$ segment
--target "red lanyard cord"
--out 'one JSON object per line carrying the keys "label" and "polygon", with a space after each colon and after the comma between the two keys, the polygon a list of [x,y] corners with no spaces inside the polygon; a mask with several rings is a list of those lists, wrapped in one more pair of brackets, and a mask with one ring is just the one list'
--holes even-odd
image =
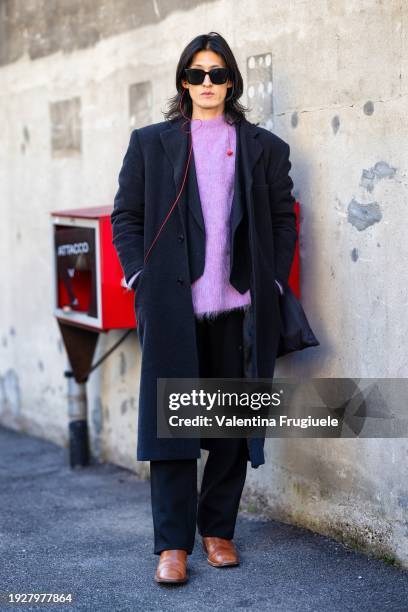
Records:
{"label": "red lanyard cord", "polygon": [[189,165],[192,151],[192,138],[191,140],[190,149],[188,159],[184,176],[180,191],[175,201],[172,205],[164,220],[157,233],[149,248],[146,253],[144,260],[145,264],[150,254],[150,252],[157,240],[165,224],[170,216],[180,197],[182,193],[186,179]]}

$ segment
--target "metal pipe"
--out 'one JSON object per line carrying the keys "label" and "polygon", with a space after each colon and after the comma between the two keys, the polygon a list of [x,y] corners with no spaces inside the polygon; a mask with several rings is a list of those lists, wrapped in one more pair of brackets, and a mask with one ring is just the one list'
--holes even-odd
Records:
{"label": "metal pipe", "polygon": [[89,466],[89,445],[87,419],[87,405],[86,382],[77,383],[72,372],[66,370],[65,376],[68,380],[68,408],[69,430],[69,456],[71,468]]}

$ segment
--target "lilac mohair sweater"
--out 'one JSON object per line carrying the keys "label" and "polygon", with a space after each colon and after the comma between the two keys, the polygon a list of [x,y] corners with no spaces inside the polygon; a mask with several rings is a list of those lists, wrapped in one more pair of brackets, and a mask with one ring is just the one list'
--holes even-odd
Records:
{"label": "lilac mohair sweater", "polygon": [[[234,183],[236,148],[236,131],[235,126],[228,124],[223,114],[214,118],[205,120],[193,119],[191,123],[193,151],[199,192],[206,233],[204,274],[191,285],[194,312],[197,318],[205,317],[211,318],[224,311],[247,306],[251,303],[250,290],[241,295],[229,282],[230,266],[230,215],[234,191]],[[233,153],[230,157],[226,154],[230,145]]]}

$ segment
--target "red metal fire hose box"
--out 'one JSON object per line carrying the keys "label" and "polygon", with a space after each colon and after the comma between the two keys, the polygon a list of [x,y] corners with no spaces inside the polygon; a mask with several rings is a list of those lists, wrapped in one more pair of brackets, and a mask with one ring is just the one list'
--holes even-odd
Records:
{"label": "red metal fire hose box", "polygon": [[112,206],[104,206],[56,211],[51,213],[54,249],[54,314],[59,320],[69,324],[85,327],[100,331],[107,331],[111,329],[127,329],[136,327],[136,320],[134,308],[134,293],[126,288],[120,263],[112,242],[112,231],[110,217]]}
{"label": "red metal fire hose box", "polygon": [[[134,303],[134,292],[126,287],[122,269],[112,239],[111,216],[113,206],[104,206],[78,209],[62,210],[51,212],[52,231],[53,293],[53,308],[67,354],[70,368],[63,373],[68,381],[69,456],[72,469],[90,464],[90,443],[87,421],[88,417],[86,383],[92,371],[100,365],[126,338],[136,326]],[[99,335],[115,329],[126,329],[120,338],[97,362],[93,362]]]}

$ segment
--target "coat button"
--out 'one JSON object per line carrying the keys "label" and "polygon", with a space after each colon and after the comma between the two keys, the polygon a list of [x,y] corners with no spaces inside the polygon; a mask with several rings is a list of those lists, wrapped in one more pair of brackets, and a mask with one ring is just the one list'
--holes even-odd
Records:
{"label": "coat button", "polygon": [[183,242],[184,238],[184,235],[180,234],[178,236],[178,240],[180,243]]}
{"label": "coat button", "polygon": [[185,284],[184,283],[184,279],[182,277],[178,277],[177,279],[177,283],[179,283],[181,285]]}

